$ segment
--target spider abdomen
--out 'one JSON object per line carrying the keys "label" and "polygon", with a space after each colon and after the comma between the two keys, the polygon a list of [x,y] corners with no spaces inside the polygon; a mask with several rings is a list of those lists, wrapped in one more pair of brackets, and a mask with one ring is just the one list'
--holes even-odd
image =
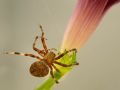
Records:
{"label": "spider abdomen", "polygon": [[33,76],[38,77],[42,77],[46,76],[49,72],[49,68],[48,67],[45,63],[40,61],[37,61],[33,63],[30,68],[30,72]]}

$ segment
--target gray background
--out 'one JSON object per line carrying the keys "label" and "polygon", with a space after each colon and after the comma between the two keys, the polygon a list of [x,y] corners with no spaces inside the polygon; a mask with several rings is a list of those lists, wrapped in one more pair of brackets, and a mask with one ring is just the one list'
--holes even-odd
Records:
{"label": "gray background", "polygon": [[[6,51],[13,51],[28,52],[35,53],[32,49],[32,45],[34,38],[36,35],[40,35],[39,24],[42,24],[46,35],[47,41],[49,48],[53,47],[58,48],[60,47],[62,40],[63,34],[73,9],[75,5],[75,0],[19,0],[0,0],[0,50],[1,52]],[[80,65],[79,67],[75,67],[72,71],[61,80],[59,84],[54,87],[54,90],[120,90],[120,4],[118,4],[111,8],[107,13],[100,24],[96,31],[81,50],[78,54],[78,58],[77,59],[79,63],[80,61]],[[29,74],[29,68],[30,64],[36,60],[33,59],[28,57],[5,55],[1,55],[0,58],[0,90],[33,90],[34,87],[39,84],[43,82],[48,77],[38,79],[34,77]]]}

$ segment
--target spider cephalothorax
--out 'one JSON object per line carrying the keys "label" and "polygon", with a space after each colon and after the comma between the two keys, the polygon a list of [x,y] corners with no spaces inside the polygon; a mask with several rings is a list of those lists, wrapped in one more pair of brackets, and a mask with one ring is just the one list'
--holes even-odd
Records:
{"label": "spider cephalothorax", "polygon": [[42,77],[46,76],[49,72],[49,70],[52,77],[55,81],[57,84],[58,82],[54,76],[53,71],[53,67],[57,72],[61,72],[59,70],[55,65],[55,64],[65,67],[69,67],[74,65],[78,65],[80,63],[75,62],[77,63],[69,64],[64,64],[57,61],[58,60],[66,54],[70,52],[77,52],[77,51],[76,49],[72,49],[64,52],[65,53],[58,54],[58,55],[54,52],[51,50],[57,50],[53,48],[52,49],[48,49],[45,42],[44,33],[41,25],[40,28],[42,32],[41,38],[40,38],[44,49],[42,50],[39,49],[35,47],[36,42],[38,38],[38,37],[37,35],[35,39],[32,48],[33,46],[33,50],[35,50],[40,56],[32,54],[27,53],[13,52],[7,52],[3,54],[12,54],[25,56],[29,56],[33,58],[35,58],[39,61],[34,62],[31,66],[30,69],[30,73],[34,76],[38,77]]}

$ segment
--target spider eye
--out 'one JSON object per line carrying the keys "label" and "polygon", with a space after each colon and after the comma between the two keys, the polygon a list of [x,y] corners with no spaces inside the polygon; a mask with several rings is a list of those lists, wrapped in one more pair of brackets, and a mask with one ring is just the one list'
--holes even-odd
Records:
{"label": "spider eye", "polygon": [[47,65],[43,62],[38,61],[36,62],[35,62],[31,65],[30,70],[30,72],[33,76],[38,77],[42,77],[46,76],[49,72],[49,69]]}

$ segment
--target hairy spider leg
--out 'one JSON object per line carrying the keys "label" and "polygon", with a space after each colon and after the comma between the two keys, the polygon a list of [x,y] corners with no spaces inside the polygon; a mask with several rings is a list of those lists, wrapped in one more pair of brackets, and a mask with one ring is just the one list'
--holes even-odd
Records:
{"label": "hairy spider leg", "polygon": [[44,57],[45,53],[43,50],[39,50],[39,49],[35,47],[37,39],[38,39],[38,37],[37,35],[33,43],[33,50],[34,50],[39,54]]}
{"label": "hairy spider leg", "polygon": [[48,53],[48,51],[47,46],[45,41],[43,29],[41,25],[40,24],[40,28],[42,33],[41,39],[43,47],[44,48],[46,53]]}
{"label": "hairy spider leg", "polygon": [[73,51],[77,52],[77,49],[73,48],[75,49],[73,49],[66,51],[55,58],[55,60],[57,60],[61,58],[68,53]]}
{"label": "hairy spider leg", "polygon": [[79,63],[75,62],[77,63],[69,64],[65,64],[55,61],[54,62],[54,63],[64,67],[70,67],[75,65],[79,65]]}
{"label": "hairy spider leg", "polygon": [[53,68],[58,72],[61,73],[59,69],[53,64],[52,63]]}
{"label": "hairy spider leg", "polygon": [[33,54],[24,53],[16,52],[6,52],[1,54],[7,54],[18,55],[23,56],[27,56],[38,59],[41,61],[43,60],[39,57]]}
{"label": "hairy spider leg", "polygon": [[52,50],[57,51],[57,49],[53,48],[47,50]]}
{"label": "hairy spider leg", "polygon": [[59,83],[54,76],[53,71],[53,70],[52,66],[48,66],[50,67],[50,74],[53,79],[56,83]]}

